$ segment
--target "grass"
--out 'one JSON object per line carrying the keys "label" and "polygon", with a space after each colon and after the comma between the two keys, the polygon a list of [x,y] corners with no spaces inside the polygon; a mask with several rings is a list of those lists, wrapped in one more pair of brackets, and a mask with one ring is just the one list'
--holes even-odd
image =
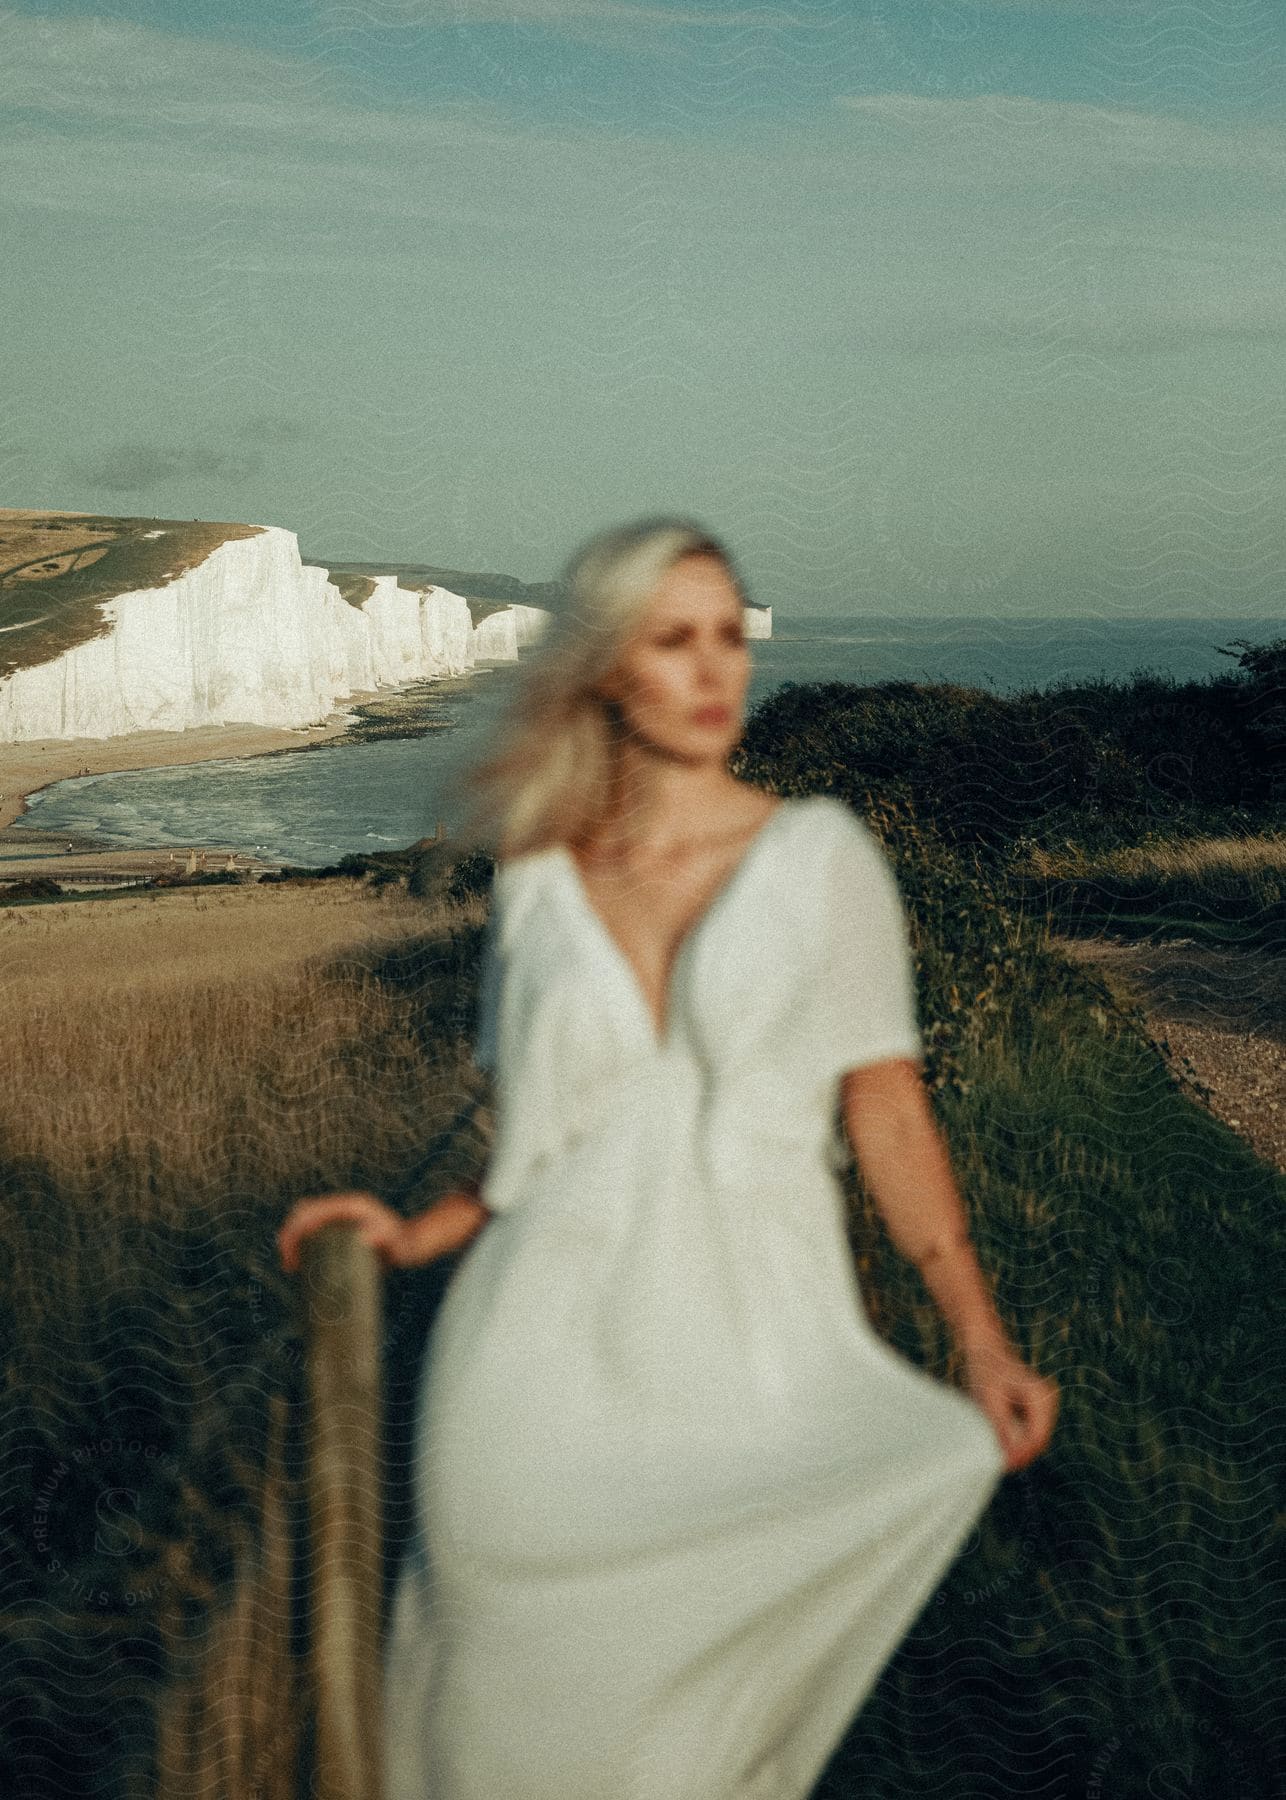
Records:
{"label": "grass", "polygon": [[[0,1792],[35,1792],[33,1768],[64,1792],[110,1792],[111,1770],[143,1754],[168,1662],[230,1580],[238,1534],[256,1518],[271,1397],[285,1393],[298,1411],[301,1350],[293,1282],[278,1269],[272,1233],[297,1196],[367,1186],[410,1212],[476,1169],[484,1144],[467,1130],[473,1086],[461,1059],[461,970],[476,947],[478,903],[450,912],[346,881],[317,886],[189,891],[0,914],[0,1083],[8,1101],[0,1128],[0,1340],[4,1355],[8,1489],[0,1532],[7,1582],[0,1622],[9,1720],[0,1756]],[[70,1679],[78,1684],[78,1731],[55,1746],[48,1731]]]}
{"label": "grass", "polygon": [[443,919],[401,894],[370,895],[353,882],[309,889],[232,887],[114,898],[86,909],[0,910],[0,1087],[14,1099],[2,1123],[4,1156],[41,1170],[61,1191],[99,1189],[108,1162],[147,1171],[146,1181],[126,1195],[109,1183],[108,1200],[141,1216],[185,1218],[193,1207],[218,1206],[236,1169],[260,1192],[287,1192],[292,1185],[353,1180],[355,1143],[372,1178],[385,1181],[417,1147],[442,1100],[444,1071],[424,1018],[432,1012],[431,973],[424,991],[408,997],[370,972],[428,944]]}
{"label": "grass", "polygon": [[1138,843],[1093,848],[1072,844],[1052,849],[1035,844],[1011,863],[1012,876],[1049,905],[1049,922],[1058,929],[1083,932],[1108,929],[1118,936],[1182,935],[1215,944],[1282,949],[1286,944],[1286,830],[1271,829],[1237,835],[1207,834],[1179,838],[1154,833]]}
{"label": "grass", "polygon": [[333,583],[339,586],[340,578],[351,579],[389,575],[395,576],[400,586],[423,591],[431,586],[440,586],[469,599],[495,603],[475,616],[475,623],[496,607],[516,603],[557,611],[565,598],[560,582],[531,583],[514,576],[490,572],[468,571],[418,563],[336,560],[301,549],[304,562],[326,567]]}
{"label": "grass", "polygon": [[[257,535],[263,528],[253,524],[73,513],[32,509],[0,509],[0,681],[17,670],[32,668],[114,628],[101,611],[102,604],[128,592],[161,587],[199,565],[225,541]],[[458,573],[409,564],[336,563],[333,569],[321,562],[345,602],[359,610],[374,592],[376,575],[395,574],[401,587],[422,592],[435,585],[451,586],[444,576]],[[514,577],[481,576],[467,597],[473,625],[518,599],[544,605],[554,584],[530,588]]]}
{"label": "grass", "polygon": [[[1286,1514],[1281,1398],[1286,1182],[1177,1087],[1138,1015],[1048,947],[1049,914],[1109,891],[1119,917],[1133,904],[1255,925],[1280,905],[1280,835],[1217,834],[1110,843],[1101,830],[1065,851],[1015,830],[1005,854],[965,842],[894,775],[881,784],[843,748],[843,708],[818,715],[827,757],[805,738],[784,764],[749,754],[742,771],[784,792],[835,791],[861,809],[888,844],[912,918],[931,1091],[1002,1315],[1027,1356],[1060,1383],[1063,1411],[1049,1452],[1008,1479],[831,1762],[819,1796],[1146,1795],[1166,1788],[1267,1800],[1283,1786],[1282,1537]],[[11,1675],[0,1790],[106,1794],[122,1757],[142,1756],[170,1645],[228,1589],[235,1520],[254,1519],[272,1397],[299,1407],[302,1351],[291,1281],[278,1271],[271,1235],[293,1199],[307,1193],[368,1186],[408,1213],[477,1169],[486,1150],[487,1098],[466,1050],[484,902],[473,867],[448,898],[358,879],[196,890],[0,912],[0,1077],[8,1101],[0,1128],[0,1245],[10,1504],[0,1524],[9,1578],[0,1626]],[[874,1325],[902,1353],[948,1379],[957,1373],[943,1325],[916,1272],[892,1251],[856,1169],[845,1174],[852,1244]],[[405,1470],[418,1357],[451,1265],[387,1278],[389,1549],[407,1524]],[[76,1679],[83,1724],[53,1765],[47,1739]],[[102,1533],[104,1495],[115,1496],[117,1536]]]}
{"label": "grass", "polygon": [[[1187,1770],[1191,1794],[1271,1795],[1281,1780],[1284,1483],[1280,1367],[1286,1312],[1277,1275],[1286,1246],[1286,1181],[1257,1161],[1238,1137],[1182,1099],[1140,1028],[1031,944],[1002,983],[965,977],[963,988],[988,997],[954,1051],[967,1079],[939,1090],[937,1105],[999,1308],[1025,1355],[1061,1386],[1061,1415],[1050,1451],[1027,1470],[1008,1478],[927,1615],[903,1647],[832,1765],[825,1795],[916,1794],[931,1780],[935,1794],[1086,1793],[1104,1748],[1115,1741],[1108,1792],[1151,1794],[1172,1765]],[[852,1174],[853,1241],[879,1329],[909,1357],[941,1373],[951,1363],[942,1326],[917,1277],[890,1248],[858,1176]],[[1227,1788],[1230,1755],[1238,1759],[1239,1785]]]}
{"label": "grass", "polygon": [[114,629],[99,608],[124,593],[160,587],[197,566],[225,541],[257,535],[263,528],[252,524],[18,510],[0,511],[0,678],[54,659],[75,646]]}

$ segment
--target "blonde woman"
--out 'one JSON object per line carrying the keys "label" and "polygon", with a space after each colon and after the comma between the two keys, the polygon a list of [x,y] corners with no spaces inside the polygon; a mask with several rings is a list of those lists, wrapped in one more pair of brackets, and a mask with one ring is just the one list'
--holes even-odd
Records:
{"label": "blonde woman", "polygon": [[[281,1232],[287,1268],[304,1232],[335,1216],[355,1218],[388,1265],[419,1264],[470,1242],[434,1323],[419,1400],[416,1533],[399,1581],[386,1663],[388,1800],[802,1800],[1003,1477],[1041,1453],[1052,1432],[1058,1390],[1024,1364],[1008,1340],[966,1235],[964,1209],[920,1078],[921,1044],[906,922],[892,872],[872,831],[840,801],[822,795],[782,800],[731,777],[749,675],[742,586],[725,547],[690,521],[659,517],[600,534],[567,567],[570,602],[527,664],[501,741],[471,775],[472,831],[497,852],[474,1059],[495,1076],[496,1134],[483,1182],[406,1223],[368,1194],[302,1201]],[[856,1158],[898,1249],[916,1262],[963,1349],[968,1392],[939,1381],[886,1346],[868,1322],[845,1235],[832,1122],[837,1097]]]}

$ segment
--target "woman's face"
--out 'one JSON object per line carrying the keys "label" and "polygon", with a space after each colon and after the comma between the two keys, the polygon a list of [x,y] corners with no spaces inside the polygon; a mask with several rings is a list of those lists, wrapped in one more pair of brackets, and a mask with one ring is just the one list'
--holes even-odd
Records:
{"label": "woman's face", "polygon": [[750,666],[741,598],[722,560],[708,552],[683,557],[669,569],[653,591],[639,625],[611,674],[599,684],[600,691],[619,702],[627,732],[673,754],[701,759],[725,757],[740,739]]}

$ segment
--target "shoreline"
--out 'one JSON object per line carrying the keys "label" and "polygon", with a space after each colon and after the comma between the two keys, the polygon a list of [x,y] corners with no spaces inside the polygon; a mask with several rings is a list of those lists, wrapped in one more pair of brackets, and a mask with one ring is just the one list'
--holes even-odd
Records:
{"label": "shoreline", "polygon": [[230,867],[252,871],[278,870],[287,859],[257,856],[236,844],[122,845],[85,833],[42,829],[38,824],[15,829],[16,822],[31,813],[30,798],[50,785],[76,776],[122,773],[154,767],[189,765],[232,757],[267,756],[395,738],[421,737],[450,725],[443,703],[468,690],[479,671],[506,666],[486,659],[466,674],[424,677],[398,686],[355,691],[316,725],[290,728],[237,723],[194,727],[183,731],[150,731],[99,739],[79,738],[0,745],[0,881],[60,873],[75,882],[104,876],[109,882],[172,871],[194,851],[201,868]]}
{"label": "shoreline", "polygon": [[[378,698],[374,693],[351,696],[345,704],[315,726],[292,728],[239,724],[200,726],[181,731],[148,731],[108,738],[80,738],[0,745],[0,878],[51,873],[50,863],[72,877],[102,872],[119,876],[150,874],[169,869],[188,852],[173,846],[123,846],[85,834],[26,827],[15,831],[15,821],[31,814],[30,797],[57,782],[78,776],[121,773],[235,757],[272,754],[349,741],[357,703]],[[252,856],[236,845],[197,846],[210,866],[232,854],[241,868],[275,869],[279,862]]]}

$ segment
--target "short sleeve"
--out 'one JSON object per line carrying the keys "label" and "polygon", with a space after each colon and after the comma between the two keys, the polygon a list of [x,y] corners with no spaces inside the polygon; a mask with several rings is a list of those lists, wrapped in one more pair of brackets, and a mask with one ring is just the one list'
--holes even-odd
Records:
{"label": "short sleeve", "polygon": [[489,914],[483,930],[477,985],[472,1055],[475,1066],[485,1074],[494,1074],[498,1051],[499,1004],[502,973],[502,956],[500,940],[500,917],[501,909],[499,883],[493,882]]}
{"label": "short sleeve", "polygon": [[834,810],[834,829],[823,860],[823,976],[817,1025],[829,1067],[836,1075],[865,1064],[896,1057],[924,1060],[914,961],[907,916],[893,869],[876,833],[841,801]]}

